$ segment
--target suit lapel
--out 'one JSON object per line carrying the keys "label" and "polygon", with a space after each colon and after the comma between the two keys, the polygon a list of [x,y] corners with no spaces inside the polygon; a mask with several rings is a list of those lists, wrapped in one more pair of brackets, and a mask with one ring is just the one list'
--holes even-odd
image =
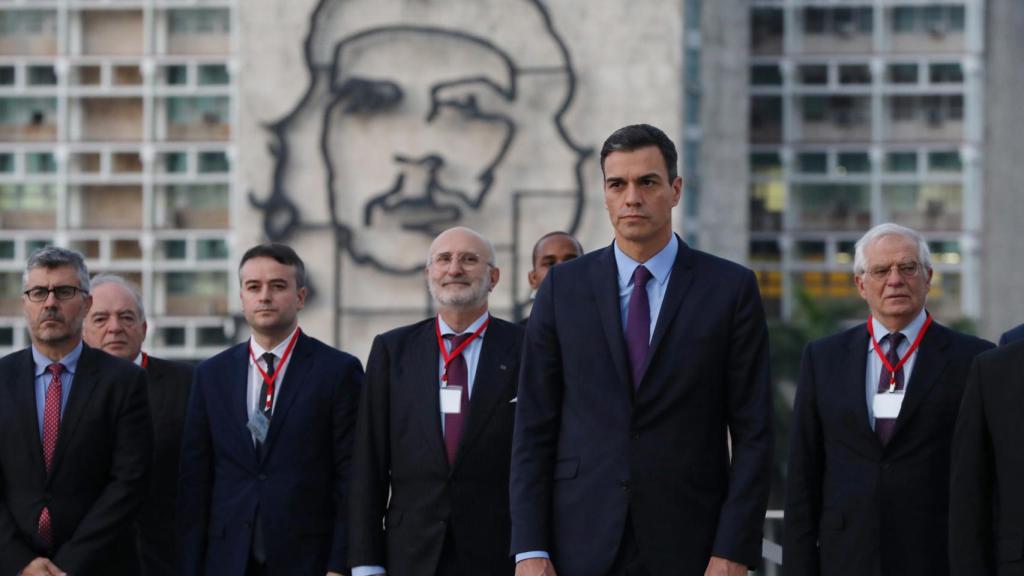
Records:
{"label": "suit lapel", "polygon": [[893,430],[893,438],[897,437],[906,424],[938,382],[948,362],[948,357],[944,352],[949,343],[949,335],[945,328],[934,323],[923,337],[917,353],[910,379],[907,384],[907,389],[903,404]]}
{"label": "suit lapel", "polygon": [[842,365],[837,372],[839,381],[835,391],[841,395],[839,406],[847,406],[851,409],[847,414],[850,421],[847,427],[855,431],[856,435],[874,450],[880,452],[882,447],[881,442],[871,426],[867,406],[867,358],[869,337],[865,323],[850,331],[846,344],[846,353],[842,355]]}
{"label": "suit lapel", "polygon": [[13,386],[12,387],[17,414],[26,415],[21,419],[21,437],[28,439],[32,460],[41,474],[45,473],[41,440],[39,430],[40,425],[37,413],[35,393],[35,367],[31,348],[26,348],[22,354]]}
{"label": "suit lapel", "polygon": [[101,375],[96,364],[98,352],[83,344],[82,350],[71,385],[71,390],[64,410],[61,415],[60,428],[51,471],[51,478],[58,468],[68,445],[75,436],[76,427],[93,396],[93,390]]}
{"label": "suit lapel", "polygon": [[618,287],[617,268],[613,248],[609,245],[593,260],[590,266],[590,277],[594,292],[600,317],[608,346],[619,381],[629,386],[631,381],[625,348]]}
{"label": "suit lapel", "polygon": [[437,346],[434,321],[422,323],[410,340],[409,353],[409,362],[404,366],[401,381],[403,390],[391,392],[398,393],[407,390],[411,393],[405,401],[413,403],[409,412],[417,419],[422,438],[427,445],[427,453],[434,455],[437,465],[444,468],[448,467],[446,452],[441,424],[438,373],[439,352]]}
{"label": "suit lapel", "polygon": [[297,396],[301,394],[308,375],[314,364],[312,343],[309,337],[300,332],[299,338],[287,367],[276,402],[274,403],[270,425],[264,451],[264,459],[270,453],[275,440],[279,435],[285,419],[290,408],[294,403]]}
{"label": "suit lapel", "polygon": [[453,470],[462,460],[467,448],[480,434],[496,407],[507,399],[503,393],[507,389],[506,384],[511,368],[518,359],[507,357],[513,342],[505,326],[498,322],[491,322],[482,340],[482,346],[474,380],[468,420],[461,436],[460,445]]}
{"label": "suit lapel", "polygon": [[683,299],[694,281],[693,261],[691,249],[674,235],[672,239],[678,243],[678,250],[664,298],[660,309],[651,343],[642,374],[644,375],[642,379],[640,389],[646,389],[642,385],[647,376],[648,368],[675,317]]}
{"label": "suit lapel", "polygon": [[250,369],[249,360],[249,342],[247,341],[236,346],[232,354],[233,359],[230,365],[230,373],[227,377],[227,386],[214,386],[224,391],[227,396],[224,408],[228,413],[228,420],[229,426],[234,432],[242,447],[243,452],[249,454],[254,462],[256,461],[256,451],[252,436],[247,427],[249,416],[247,396],[247,389]]}

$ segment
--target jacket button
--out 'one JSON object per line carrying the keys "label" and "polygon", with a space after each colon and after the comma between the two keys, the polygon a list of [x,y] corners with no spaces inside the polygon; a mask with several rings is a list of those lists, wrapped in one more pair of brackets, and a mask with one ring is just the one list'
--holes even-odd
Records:
{"label": "jacket button", "polygon": [[267,478],[266,474],[262,474],[262,473],[258,475],[258,480],[261,481],[265,481]]}

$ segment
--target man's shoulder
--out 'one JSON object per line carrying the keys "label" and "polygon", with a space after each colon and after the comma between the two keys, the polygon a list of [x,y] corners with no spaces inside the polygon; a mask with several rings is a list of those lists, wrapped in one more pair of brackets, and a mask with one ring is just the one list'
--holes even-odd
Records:
{"label": "man's shoulder", "polygon": [[155,374],[159,373],[177,379],[191,379],[194,368],[192,365],[182,362],[157,357],[149,355],[148,360],[147,370]]}
{"label": "man's shoulder", "polygon": [[975,360],[979,365],[983,365],[988,370],[993,370],[1017,373],[1024,371],[1024,340],[1016,340],[1002,346],[985,351],[979,354]]}
{"label": "man's shoulder", "polygon": [[1000,339],[1000,344],[1004,345],[1014,341],[1024,339],[1024,324],[1021,324],[1003,333]]}
{"label": "man's shoulder", "polygon": [[689,261],[689,265],[699,271],[710,271],[719,276],[734,277],[748,276],[752,275],[751,270],[745,266],[732,260],[693,248],[684,244],[680,246],[682,260],[685,262]]}
{"label": "man's shoulder", "polygon": [[375,338],[388,345],[392,345],[404,342],[410,338],[418,335],[427,330],[433,331],[433,326],[436,318],[432,317],[409,324],[396,327],[380,334]]}
{"label": "man's shoulder", "polygon": [[248,340],[232,346],[201,362],[195,368],[196,373],[204,373],[220,371],[229,368],[232,364],[240,355],[244,354],[248,347]]}
{"label": "man's shoulder", "polygon": [[807,349],[816,353],[828,353],[837,350],[845,349],[862,343],[867,351],[868,334],[865,323],[859,321],[858,323],[828,335],[810,341],[807,345]]}
{"label": "man's shoulder", "polygon": [[307,335],[303,332],[300,337],[304,344],[310,348],[310,353],[328,359],[335,362],[344,363],[354,361],[358,362],[358,359],[353,355],[332,346],[312,336]]}
{"label": "man's shoulder", "polygon": [[4,372],[15,369],[31,357],[31,348],[25,348],[8,354],[0,358],[0,372]]}
{"label": "man's shoulder", "polygon": [[934,326],[941,331],[945,331],[951,341],[954,352],[964,354],[972,357],[980,353],[995,347],[995,344],[979,337],[958,331],[935,321]]}

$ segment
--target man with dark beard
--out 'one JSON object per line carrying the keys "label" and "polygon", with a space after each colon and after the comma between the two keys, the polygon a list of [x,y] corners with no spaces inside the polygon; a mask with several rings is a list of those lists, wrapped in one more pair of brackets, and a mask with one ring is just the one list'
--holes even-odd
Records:
{"label": "man with dark beard", "polygon": [[474,230],[458,227],[444,231],[432,242],[425,270],[430,292],[438,308],[438,316],[379,335],[373,343],[367,366],[365,391],[359,414],[354,451],[352,492],[361,496],[350,500],[351,545],[350,556],[354,576],[388,573],[402,575],[512,575],[514,568],[509,552],[510,535],[508,478],[522,328],[489,315],[488,296],[500,278],[491,243]]}

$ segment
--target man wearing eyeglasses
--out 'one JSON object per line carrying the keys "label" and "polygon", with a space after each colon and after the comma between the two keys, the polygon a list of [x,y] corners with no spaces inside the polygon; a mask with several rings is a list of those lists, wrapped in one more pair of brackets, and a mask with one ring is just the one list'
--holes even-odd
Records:
{"label": "man wearing eyeglasses", "polygon": [[146,493],[152,440],[145,371],[131,363],[87,346],[82,341],[83,321],[92,303],[88,272],[80,253],[49,246],[34,253],[28,261],[24,275],[23,309],[31,339],[31,347],[0,359],[0,575],[41,576],[68,574],[138,575],[131,521]]}
{"label": "man wearing eyeglasses", "polygon": [[989,342],[954,331],[938,323],[925,308],[933,272],[927,242],[918,232],[889,222],[872,228],[855,244],[854,281],[870,312],[869,318],[850,329],[810,343],[804,351],[793,415],[785,512],[784,569],[787,575],[949,575],[947,521],[952,433],[973,356],[994,346]]}
{"label": "man wearing eyeglasses", "polygon": [[488,297],[500,278],[491,242],[469,228],[453,228],[439,234],[430,247],[425,273],[429,289],[438,310],[437,316],[381,334],[374,340],[367,365],[366,386],[357,425],[353,462],[352,498],[350,511],[352,576],[388,573],[403,576],[509,575],[515,570],[510,556],[509,472],[522,328],[489,315]]}
{"label": "man wearing eyeglasses", "polygon": [[174,521],[177,479],[186,407],[192,379],[192,366],[151,356],[141,350],[148,328],[142,296],[137,286],[120,276],[112,274],[99,274],[91,279],[92,304],[84,324],[83,336],[88,345],[133,362],[145,370],[148,378],[148,394],[153,427],[154,448],[151,455],[152,465],[149,491],[135,523],[140,566],[144,576],[174,576],[178,575]]}

